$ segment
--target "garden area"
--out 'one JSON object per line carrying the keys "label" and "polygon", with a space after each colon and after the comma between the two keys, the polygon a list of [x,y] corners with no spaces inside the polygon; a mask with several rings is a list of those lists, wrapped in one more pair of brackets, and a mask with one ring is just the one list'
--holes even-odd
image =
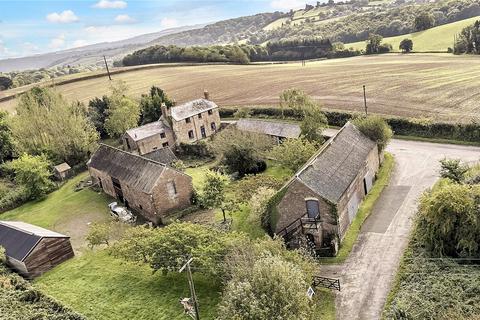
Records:
{"label": "garden area", "polygon": [[389,319],[476,319],[480,317],[480,252],[479,248],[480,238],[480,166],[469,167],[456,160],[446,159],[440,162],[442,166],[441,173],[442,179],[438,181],[432,189],[426,191],[420,200],[419,210],[408,248],[403,256],[394,286],[388,298],[384,312],[384,316]]}

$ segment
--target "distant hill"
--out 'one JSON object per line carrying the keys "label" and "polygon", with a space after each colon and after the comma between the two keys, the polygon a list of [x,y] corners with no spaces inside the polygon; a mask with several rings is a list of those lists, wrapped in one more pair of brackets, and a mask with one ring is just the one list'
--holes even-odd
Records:
{"label": "distant hill", "polygon": [[[391,44],[394,51],[399,51],[399,44],[403,39],[408,38],[412,40],[414,44],[414,52],[447,52],[449,47],[452,48],[453,44],[454,35],[458,34],[464,28],[474,23],[475,21],[480,20],[480,16],[479,16],[432,28],[424,31],[393,37],[384,38],[383,42]],[[352,47],[359,50],[365,49],[365,41],[347,44],[346,47]]]}
{"label": "distant hill", "polygon": [[100,43],[77,48],[25,57],[0,60],[0,72],[19,71],[32,69],[49,68],[57,66],[70,65],[94,65],[103,63],[103,54],[111,59],[119,59],[129,53],[142,48],[148,46],[151,41],[170,34],[181,32],[188,30],[201,28],[206,25],[203,24],[169,29],[158,32],[143,35],[119,41]]}

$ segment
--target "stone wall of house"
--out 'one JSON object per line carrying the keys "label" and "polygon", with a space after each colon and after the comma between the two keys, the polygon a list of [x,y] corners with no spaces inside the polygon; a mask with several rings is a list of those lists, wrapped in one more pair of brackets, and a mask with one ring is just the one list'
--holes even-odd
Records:
{"label": "stone wall of house", "polygon": [[[128,134],[125,134],[123,141],[125,149],[126,150],[137,153],[141,155],[169,146],[170,147],[175,145],[175,140],[173,130],[169,129],[164,131],[166,137],[162,138],[160,133],[135,142]],[[130,148],[127,147],[130,146]]]}
{"label": "stone wall of house", "polygon": [[339,200],[337,205],[339,225],[338,231],[340,239],[342,240],[346,233],[348,227],[351,223],[348,211],[349,210],[348,205],[351,200],[356,196],[358,200],[358,206],[360,205],[362,200],[365,196],[364,179],[368,172],[374,175],[378,172],[379,167],[379,163],[378,148],[376,147],[372,149],[367,158],[367,161],[364,167],[360,170],[358,174],[349,187]]}
{"label": "stone wall of house", "polygon": [[[182,143],[192,143],[198,141],[202,139],[201,129],[202,125],[205,129],[206,137],[208,137],[216,133],[220,128],[221,123],[220,121],[219,110],[220,109],[216,108],[212,110],[212,114],[210,114],[206,111],[201,113],[201,118],[199,118],[199,114],[193,116],[189,118],[191,122],[187,123],[185,119],[178,121],[173,120],[173,128],[175,135],[177,144]],[[192,140],[189,136],[189,131],[193,131],[193,137]],[[212,123],[216,124],[215,125],[215,129],[212,129]]]}
{"label": "stone wall of house", "polygon": [[[157,210],[150,194],[132,188],[122,181],[120,181],[124,200],[128,201],[128,207],[145,217],[148,220],[157,223],[159,219],[158,217]],[[94,183],[101,184],[103,191],[114,198],[118,199],[110,176],[103,172],[89,167],[89,171]]]}
{"label": "stone wall of house", "polygon": [[191,205],[191,198],[193,191],[192,178],[189,176],[173,169],[167,167],[163,173],[161,179],[153,191],[152,201],[156,209],[157,214],[155,223],[163,223],[163,219],[171,212],[184,209]]}

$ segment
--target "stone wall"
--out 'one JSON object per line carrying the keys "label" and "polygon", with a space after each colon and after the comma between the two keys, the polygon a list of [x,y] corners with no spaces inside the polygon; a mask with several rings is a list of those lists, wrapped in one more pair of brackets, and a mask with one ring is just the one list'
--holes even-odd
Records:
{"label": "stone wall", "polygon": [[[219,109],[217,108],[212,110],[211,116],[207,111],[201,113],[201,118],[198,117],[198,114],[190,117],[190,123],[187,123],[185,119],[178,121],[173,120],[173,128],[175,135],[177,144],[182,143],[192,143],[203,139],[201,133],[201,127],[203,126],[205,128],[206,138],[216,133],[220,129],[221,121],[220,123]],[[194,135],[193,139],[189,139],[189,131],[193,131]],[[212,130],[211,124],[215,122],[215,130]]]}

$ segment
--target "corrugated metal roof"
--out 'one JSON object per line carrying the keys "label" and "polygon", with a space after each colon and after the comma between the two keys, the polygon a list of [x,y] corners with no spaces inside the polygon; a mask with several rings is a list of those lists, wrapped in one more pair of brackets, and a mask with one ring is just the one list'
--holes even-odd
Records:
{"label": "corrugated metal roof", "polygon": [[119,149],[103,144],[102,143],[97,151],[96,151],[86,165],[106,173],[110,176],[118,179],[130,187],[144,192],[150,194],[165,168],[165,165],[145,157],[129,153]]}
{"label": "corrugated metal roof", "polygon": [[0,221],[0,245],[6,249],[6,255],[19,261],[23,261],[31,251],[38,243],[43,238],[69,238],[69,237],[43,228],[22,222],[12,221]]}
{"label": "corrugated metal roof", "polygon": [[218,108],[218,106],[213,102],[209,100],[203,99],[197,99],[171,108],[171,115],[174,120],[179,121],[190,117],[197,114],[213,109]]}
{"label": "corrugated metal roof", "polygon": [[240,119],[236,124],[237,128],[240,130],[258,133],[279,137],[288,138],[297,138],[301,135],[301,130],[299,125],[295,124],[273,121],[268,121],[252,119]]}
{"label": "corrugated metal roof", "polygon": [[352,123],[348,122],[334,137],[330,139],[324,147],[298,172],[296,176],[301,182],[324,198],[334,203],[337,202],[348,188],[366,162],[369,154],[376,145],[376,143],[368,138],[355,127]]}

